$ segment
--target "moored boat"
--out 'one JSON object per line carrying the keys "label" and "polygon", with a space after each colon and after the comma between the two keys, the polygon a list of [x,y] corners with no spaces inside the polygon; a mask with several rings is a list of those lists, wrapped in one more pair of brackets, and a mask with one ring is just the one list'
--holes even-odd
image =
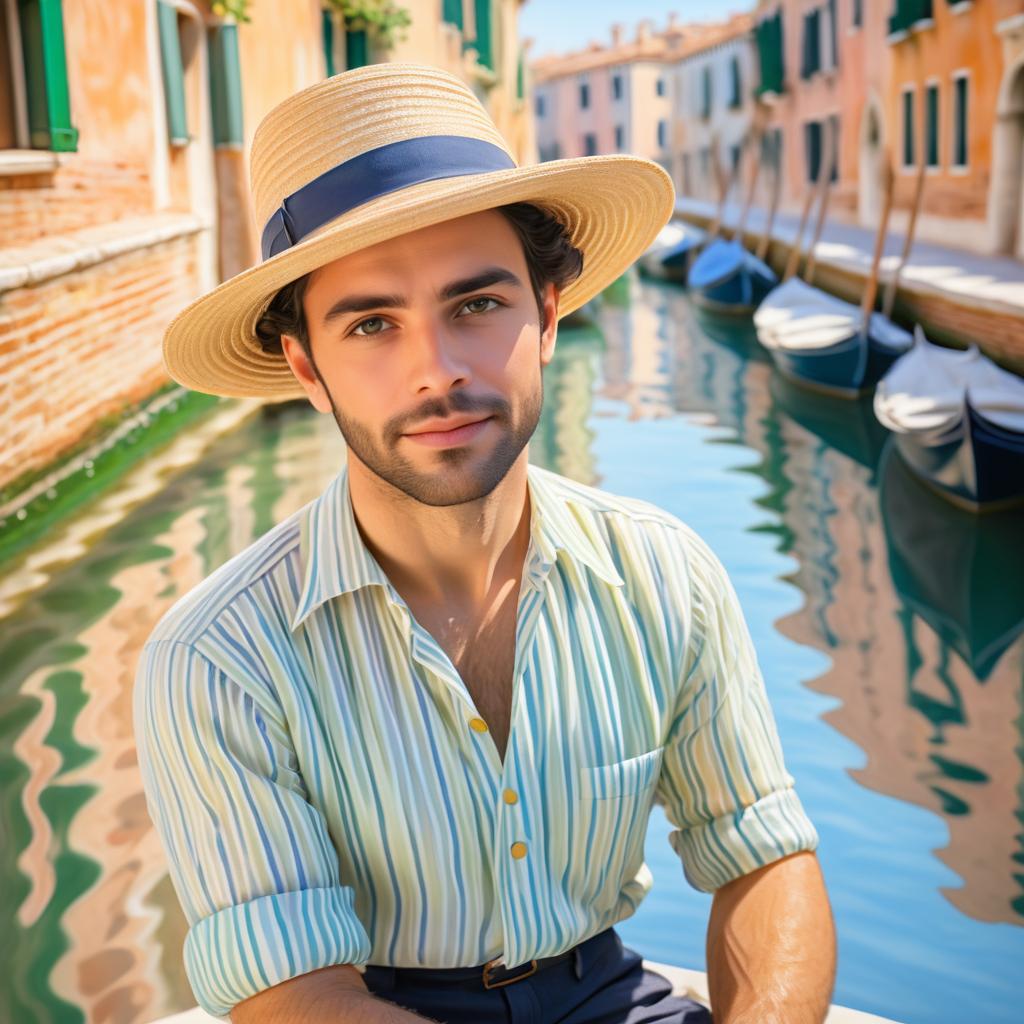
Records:
{"label": "moored boat", "polygon": [[[750,315],[778,283],[778,277],[763,259],[763,251],[758,255],[747,250],[742,243],[747,217],[752,203],[761,164],[759,143],[762,135],[759,129],[754,136],[756,142],[751,151],[757,150],[747,194],[737,227],[731,240],[717,238],[709,242],[692,263],[686,280],[694,301],[705,308],[719,313]],[[776,164],[774,195],[765,233],[769,238],[777,203],[779,176]],[[766,249],[763,237],[757,249]]]}
{"label": "moored boat", "polygon": [[693,256],[705,242],[707,235],[702,229],[679,220],[674,220],[662,228],[655,240],[640,258],[638,264],[643,274],[658,279],[685,282],[689,265]]}
{"label": "moored boat", "polygon": [[879,420],[892,432],[897,449],[908,466],[930,487],[957,505],[973,511],[995,510],[1024,503],[1024,379],[997,366],[974,346],[966,350],[953,350],[929,343],[919,327],[911,351],[894,364],[877,389],[873,407]]}
{"label": "moored boat", "polygon": [[794,275],[800,262],[803,221],[782,284],[771,292],[753,315],[759,341],[769,350],[780,373],[805,386],[843,398],[856,398],[871,391],[897,359],[911,348],[912,336],[882,313],[874,312],[882,250],[892,198],[893,180],[891,166],[887,166],[884,210],[877,231],[871,271],[860,307],[813,286],[814,250],[821,232],[829,193],[831,160],[825,162],[819,182],[822,195],[817,224],[811,245],[806,281]]}

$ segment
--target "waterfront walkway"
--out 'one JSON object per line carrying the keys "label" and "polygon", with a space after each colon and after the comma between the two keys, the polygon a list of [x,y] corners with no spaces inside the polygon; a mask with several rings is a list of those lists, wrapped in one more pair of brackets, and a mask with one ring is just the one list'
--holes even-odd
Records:
{"label": "waterfront walkway", "polygon": [[[975,342],[986,352],[1020,372],[1024,371],[1024,263],[1008,257],[988,256],[915,239],[907,265],[902,270],[893,317],[909,326],[919,321],[932,339],[962,346]],[[827,221],[816,250],[817,265],[816,283],[850,301],[859,302],[865,280],[869,274],[874,246],[874,229]],[[769,262],[780,272],[786,262],[799,225],[799,215],[779,212],[773,226]],[[713,218],[716,208],[712,202],[680,197],[676,204],[676,216],[705,227]],[[880,295],[903,250],[904,234],[891,230],[886,240],[880,274]],[[750,210],[744,234],[746,244],[753,247],[764,231],[766,211],[758,208]],[[723,220],[726,229],[739,223],[740,206],[732,203],[727,206]],[[813,212],[804,234],[805,245],[813,232]]]}

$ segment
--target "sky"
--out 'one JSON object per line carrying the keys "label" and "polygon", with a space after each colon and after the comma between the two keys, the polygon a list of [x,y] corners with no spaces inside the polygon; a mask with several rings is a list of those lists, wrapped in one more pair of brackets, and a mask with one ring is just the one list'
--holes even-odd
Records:
{"label": "sky", "polygon": [[673,10],[678,14],[680,22],[724,20],[731,12],[753,9],[754,0],[638,0],[630,5],[618,0],[528,0],[519,11],[520,37],[535,39],[530,58],[585,48],[591,40],[606,43],[610,40],[610,26],[617,21],[626,24],[626,39],[634,33],[637,21],[647,17],[653,20],[655,29],[662,27]]}

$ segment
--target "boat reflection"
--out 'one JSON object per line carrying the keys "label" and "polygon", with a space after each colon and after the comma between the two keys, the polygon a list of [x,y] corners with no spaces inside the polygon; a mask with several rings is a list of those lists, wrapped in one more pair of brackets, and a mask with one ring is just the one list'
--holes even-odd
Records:
{"label": "boat reflection", "polygon": [[1004,652],[1024,630],[1024,513],[1017,509],[991,514],[982,519],[941,499],[914,476],[891,443],[885,450],[879,485],[880,503],[894,585],[902,600],[962,656],[979,680],[985,681]]}

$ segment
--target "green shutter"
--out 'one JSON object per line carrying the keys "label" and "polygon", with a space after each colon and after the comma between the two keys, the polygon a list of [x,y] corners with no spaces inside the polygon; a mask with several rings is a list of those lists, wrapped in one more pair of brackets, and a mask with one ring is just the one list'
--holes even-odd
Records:
{"label": "green shutter", "polygon": [[185,145],[191,140],[188,130],[184,84],[184,72],[181,53],[176,9],[162,0],[157,0],[158,19],[165,100],[170,142],[174,145]]}
{"label": "green shutter", "polygon": [[903,34],[920,21],[931,19],[933,15],[933,0],[896,0],[894,13],[890,16],[888,25],[889,35]]}
{"label": "green shutter", "polygon": [[444,0],[443,5],[443,20],[448,23],[457,26],[461,31],[464,27],[463,0]]}
{"label": "green shutter", "polygon": [[730,107],[736,108],[742,106],[742,95],[741,72],[738,58],[734,56],[731,60],[730,71],[731,69],[731,88]]}
{"label": "green shutter", "polygon": [[214,146],[239,146],[243,144],[243,126],[241,80],[237,28],[237,24],[227,23],[212,28],[209,33],[210,51],[210,83]]}
{"label": "green shutter", "polygon": [[758,88],[758,94],[770,92],[780,94],[784,91],[784,63],[782,14],[781,9],[775,16],[764,20],[756,26],[755,31],[760,67],[760,84]]}
{"label": "green shutter", "polygon": [[347,69],[362,67],[369,63],[369,50],[366,30],[356,30],[346,29],[345,41],[346,57],[346,65]]}
{"label": "green shutter", "polygon": [[908,167],[913,166],[915,162],[914,117],[914,91],[904,91],[903,96],[903,164]]}
{"label": "green shutter", "polygon": [[939,167],[938,121],[939,117],[939,91],[937,85],[928,85],[926,92],[926,158],[928,167]]}
{"label": "green shutter", "polygon": [[968,160],[968,145],[967,141],[968,119],[968,80],[965,75],[955,79],[954,129],[954,147],[953,156],[955,166],[967,166]]}
{"label": "green shutter", "polygon": [[801,77],[805,79],[809,78],[822,68],[820,46],[820,10],[816,8],[804,15]]}
{"label": "green shutter", "polygon": [[30,142],[31,147],[62,152],[77,151],[78,131],[71,124],[61,0],[18,0],[18,16],[25,70]]}
{"label": "green shutter", "polygon": [[478,62],[493,71],[495,67],[494,62],[492,14],[491,5],[492,0],[475,0],[475,11],[476,37],[474,45],[478,55]]}
{"label": "green shutter", "polygon": [[702,86],[702,108],[701,113],[703,119],[708,119],[711,115],[712,103],[713,99],[712,94],[712,83],[711,70],[709,66],[703,67]]}
{"label": "green shutter", "polygon": [[523,100],[525,93],[525,80],[524,57],[522,50],[520,50],[517,63],[516,94],[519,100]]}
{"label": "green shutter", "polygon": [[334,53],[334,45],[335,27],[332,13],[325,9],[321,9],[321,31],[326,77],[333,77],[337,72]]}
{"label": "green shutter", "polygon": [[808,182],[817,182],[821,167],[822,151],[822,126],[821,122],[812,121],[805,124],[805,137],[807,172]]}

